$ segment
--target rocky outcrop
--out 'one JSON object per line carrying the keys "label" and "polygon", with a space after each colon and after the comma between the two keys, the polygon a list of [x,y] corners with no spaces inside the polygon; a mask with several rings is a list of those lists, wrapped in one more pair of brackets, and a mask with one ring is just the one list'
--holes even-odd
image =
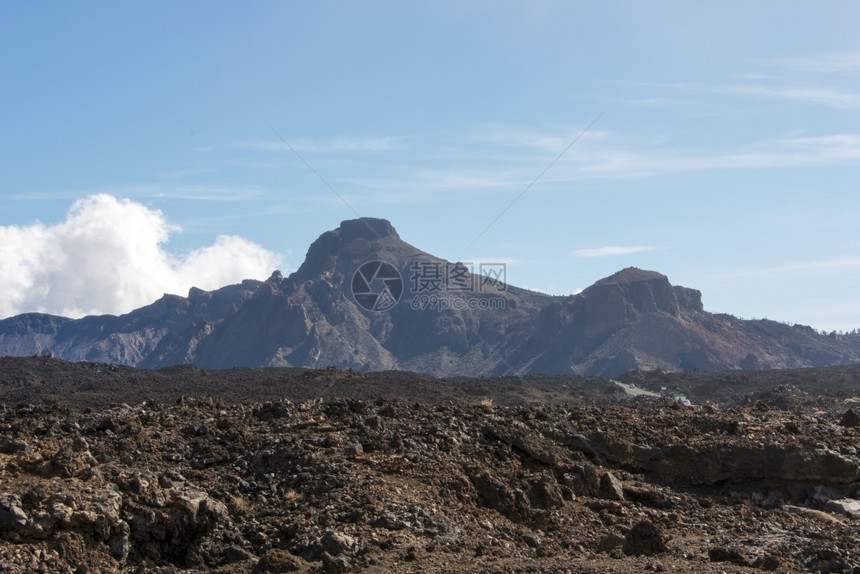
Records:
{"label": "rocky outcrop", "polygon": [[735,410],[669,406],[610,408],[571,405],[499,407],[468,403],[345,399],[277,400],[229,405],[218,399],[184,397],[171,407],[150,402],[81,411],[43,404],[0,409],[0,570],[44,572],[329,572],[414,570],[452,573],[506,571],[687,571],[718,572],[728,564],[789,571],[848,571],[860,565],[855,542],[860,533],[857,432],[826,418],[753,405]]}

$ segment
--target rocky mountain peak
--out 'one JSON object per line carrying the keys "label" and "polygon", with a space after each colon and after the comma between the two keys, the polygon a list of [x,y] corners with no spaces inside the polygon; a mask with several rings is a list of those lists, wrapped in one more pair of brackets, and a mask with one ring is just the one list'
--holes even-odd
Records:
{"label": "rocky mountain peak", "polygon": [[306,280],[320,275],[340,264],[362,260],[381,251],[399,250],[405,245],[390,222],[384,219],[365,217],[342,221],[338,228],[324,233],[311,244],[304,261],[296,274],[296,280]]}
{"label": "rocky mountain peak", "polygon": [[617,290],[640,311],[661,311],[676,315],[681,310],[703,312],[703,306],[700,291],[680,286],[672,286],[667,276],[655,271],[641,269],[634,267],[627,267],[610,276],[597,281],[590,289],[595,290]]}
{"label": "rocky mountain peak", "polygon": [[666,276],[658,272],[629,267],[598,281],[584,292],[585,295],[599,301],[600,309],[599,315],[612,315],[607,308],[618,304],[622,301],[636,311],[645,313],[662,312],[672,315],[677,315],[679,311],[679,306],[673,287]]}
{"label": "rocky mountain peak", "polygon": [[633,267],[629,267],[619,271],[612,275],[596,282],[595,285],[612,284],[622,284],[646,281],[664,281],[668,282],[668,278],[664,275],[655,271],[646,270]]}
{"label": "rocky mountain peak", "polygon": [[367,217],[360,217],[360,218],[342,221],[339,227],[335,232],[340,234],[342,241],[349,242],[358,239],[365,239],[371,241],[391,236],[395,238],[399,239],[399,235],[391,223],[386,219]]}

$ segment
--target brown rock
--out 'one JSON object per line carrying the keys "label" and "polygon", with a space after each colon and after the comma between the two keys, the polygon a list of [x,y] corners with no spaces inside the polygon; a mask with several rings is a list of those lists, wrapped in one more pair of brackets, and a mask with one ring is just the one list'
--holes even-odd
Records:
{"label": "brown rock", "polygon": [[266,552],[262,557],[253,570],[253,574],[283,573],[298,572],[302,572],[306,570],[308,565],[302,558],[296,556],[285,550],[273,549]]}
{"label": "brown rock", "polygon": [[607,471],[600,476],[599,497],[610,500],[625,500],[623,486],[619,480],[611,473]]}
{"label": "brown rock", "polygon": [[839,423],[842,426],[851,428],[855,428],[860,426],[860,416],[850,407],[844,414],[841,419]]}
{"label": "brown rock", "polygon": [[757,558],[753,564],[753,567],[766,571],[774,571],[784,566],[782,562],[777,556],[770,554],[764,556]]}
{"label": "brown rock", "polygon": [[564,499],[562,491],[558,483],[551,473],[544,472],[538,482],[533,485],[530,491],[530,499],[533,505],[539,508],[546,509],[555,509],[564,506]]}
{"label": "brown rock", "polygon": [[598,470],[591,463],[580,463],[574,465],[570,470],[563,478],[565,485],[572,489],[576,496],[597,496],[600,489],[600,475]]}
{"label": "brown rock", "polygon": [[528,520],[532,515],[531,507],[525,492],[518,488],[509,485],[497,477],[485,471],[470,478],[480,501],[486,506],[499,512],[514,522],[520,523]]}
{"label": "brown rock", "polygon": [[615,533],[611,533],[603,536],[598,542],[597,551],[603,553],[609,553],[618,548],[621,548],[625,542],[625,538]]}
{"label": "brown rock", "polygon": [[742,566],[750,566],[749,562],[738,549],[734,548],[718,547],[710,548],[708,553],[709,557],[712,562],[728,562]]}
{"label": "brown rock", "polygon": [[634,525],[624,538],[623,552],[629,556],[649,556],[666,551],[666,540],[660,527],[646,519],[641,521]]}

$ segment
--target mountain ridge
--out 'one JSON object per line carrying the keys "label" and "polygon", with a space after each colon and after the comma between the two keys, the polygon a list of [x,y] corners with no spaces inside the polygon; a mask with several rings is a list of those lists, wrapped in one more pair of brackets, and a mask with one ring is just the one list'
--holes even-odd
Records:
{"label": "mountain ridge", "polygon": [[807,327],[793,327],[770,321],[749,321],[705,311],[699,290],[671,284],[665,274],[631,267],[599,280],[575,296],[550,296],[506,284],[503,265],[481,269],[440,259],[405,242],[386,219],[362,218],[343,221],[338,228],[321,234],[310,246],[302,266],[286,278],[277,270],[265,281],[248,280],[209,292],[192,287],[186,297],[166,295],[149,305],[120,316],[103,315],[72,319],[32,313],[0,320],[0,355],[52,354],[62,359],[110,362],[151,369],[187,362],[204,368],[253,367],[340,367],[361,371],[410,370],[436,376],[497,376],[533,373],[615,376],[628,370],[700,371],[810,367],[860,362],[860,336],[826,337]]}

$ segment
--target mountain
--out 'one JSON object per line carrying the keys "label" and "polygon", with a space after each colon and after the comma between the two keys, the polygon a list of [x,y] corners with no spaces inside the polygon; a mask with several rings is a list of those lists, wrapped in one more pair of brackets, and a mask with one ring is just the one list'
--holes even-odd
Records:
{"label": "mountain", "polygon": [[805,326],[791,326],[767,320],[741,320],[730,315],[709,313],[704,310],[700,291],[670,284],[666,276],[652,271],[629,268],[599,281],[579,294],[556,301],[542,309],[538,319],[529,325],[518,347],[512,352],[510,362],[514,364],[528,364],[531,372],[557,373],[574,372],[611,376],[631,370],[706,371],[808,367],[856,363],[860,357],[860,336],[824,336]]}
{"label": "mountain", "polygon": [[261,281],[245,280],[241,284],[224,287],[210,292],[192,287],[187,297],[166,294],[153,303],[123,315],[88,316],[77,320],[37,313],[23,314],[0,321],[0,355],[23,356],[37,354],[52,354],[65,360],[116,363],[137,366],[148,359],[165,342],[187,336],[185,331],[199,332],[220,321],[230,312],[239,308],[261,285]]}
{"label": "mountain", "polygon": [[265,282],[249,281],[210,292],[192,289],[187,298],[171,295],[126,315],[89,317],[76,320],[39,314],[26,314],[0,321],[0,355],[31,355],[49,351],[59,358],[120,363],[148,369],[189,362],[208,369],[247,366],[341,367],[362,371],[402,369],[440,376],[467,376],[577,373],[613,376],[634,369],[719,371],[737,369],[768,369],[860,363],[860,336],[825,336],[805,326],[790,326],[766,320],[750,321],[704,311],[700,291],[671,285],[666,275],[630,267],[601,280],[579,294],[566,297],[549,296],[506,284],[503,266],[452,263],[430,255],[403,241],[389,221],[364,217],[345,221],[313,242],[301,267],[287,278],[276,271]]}

